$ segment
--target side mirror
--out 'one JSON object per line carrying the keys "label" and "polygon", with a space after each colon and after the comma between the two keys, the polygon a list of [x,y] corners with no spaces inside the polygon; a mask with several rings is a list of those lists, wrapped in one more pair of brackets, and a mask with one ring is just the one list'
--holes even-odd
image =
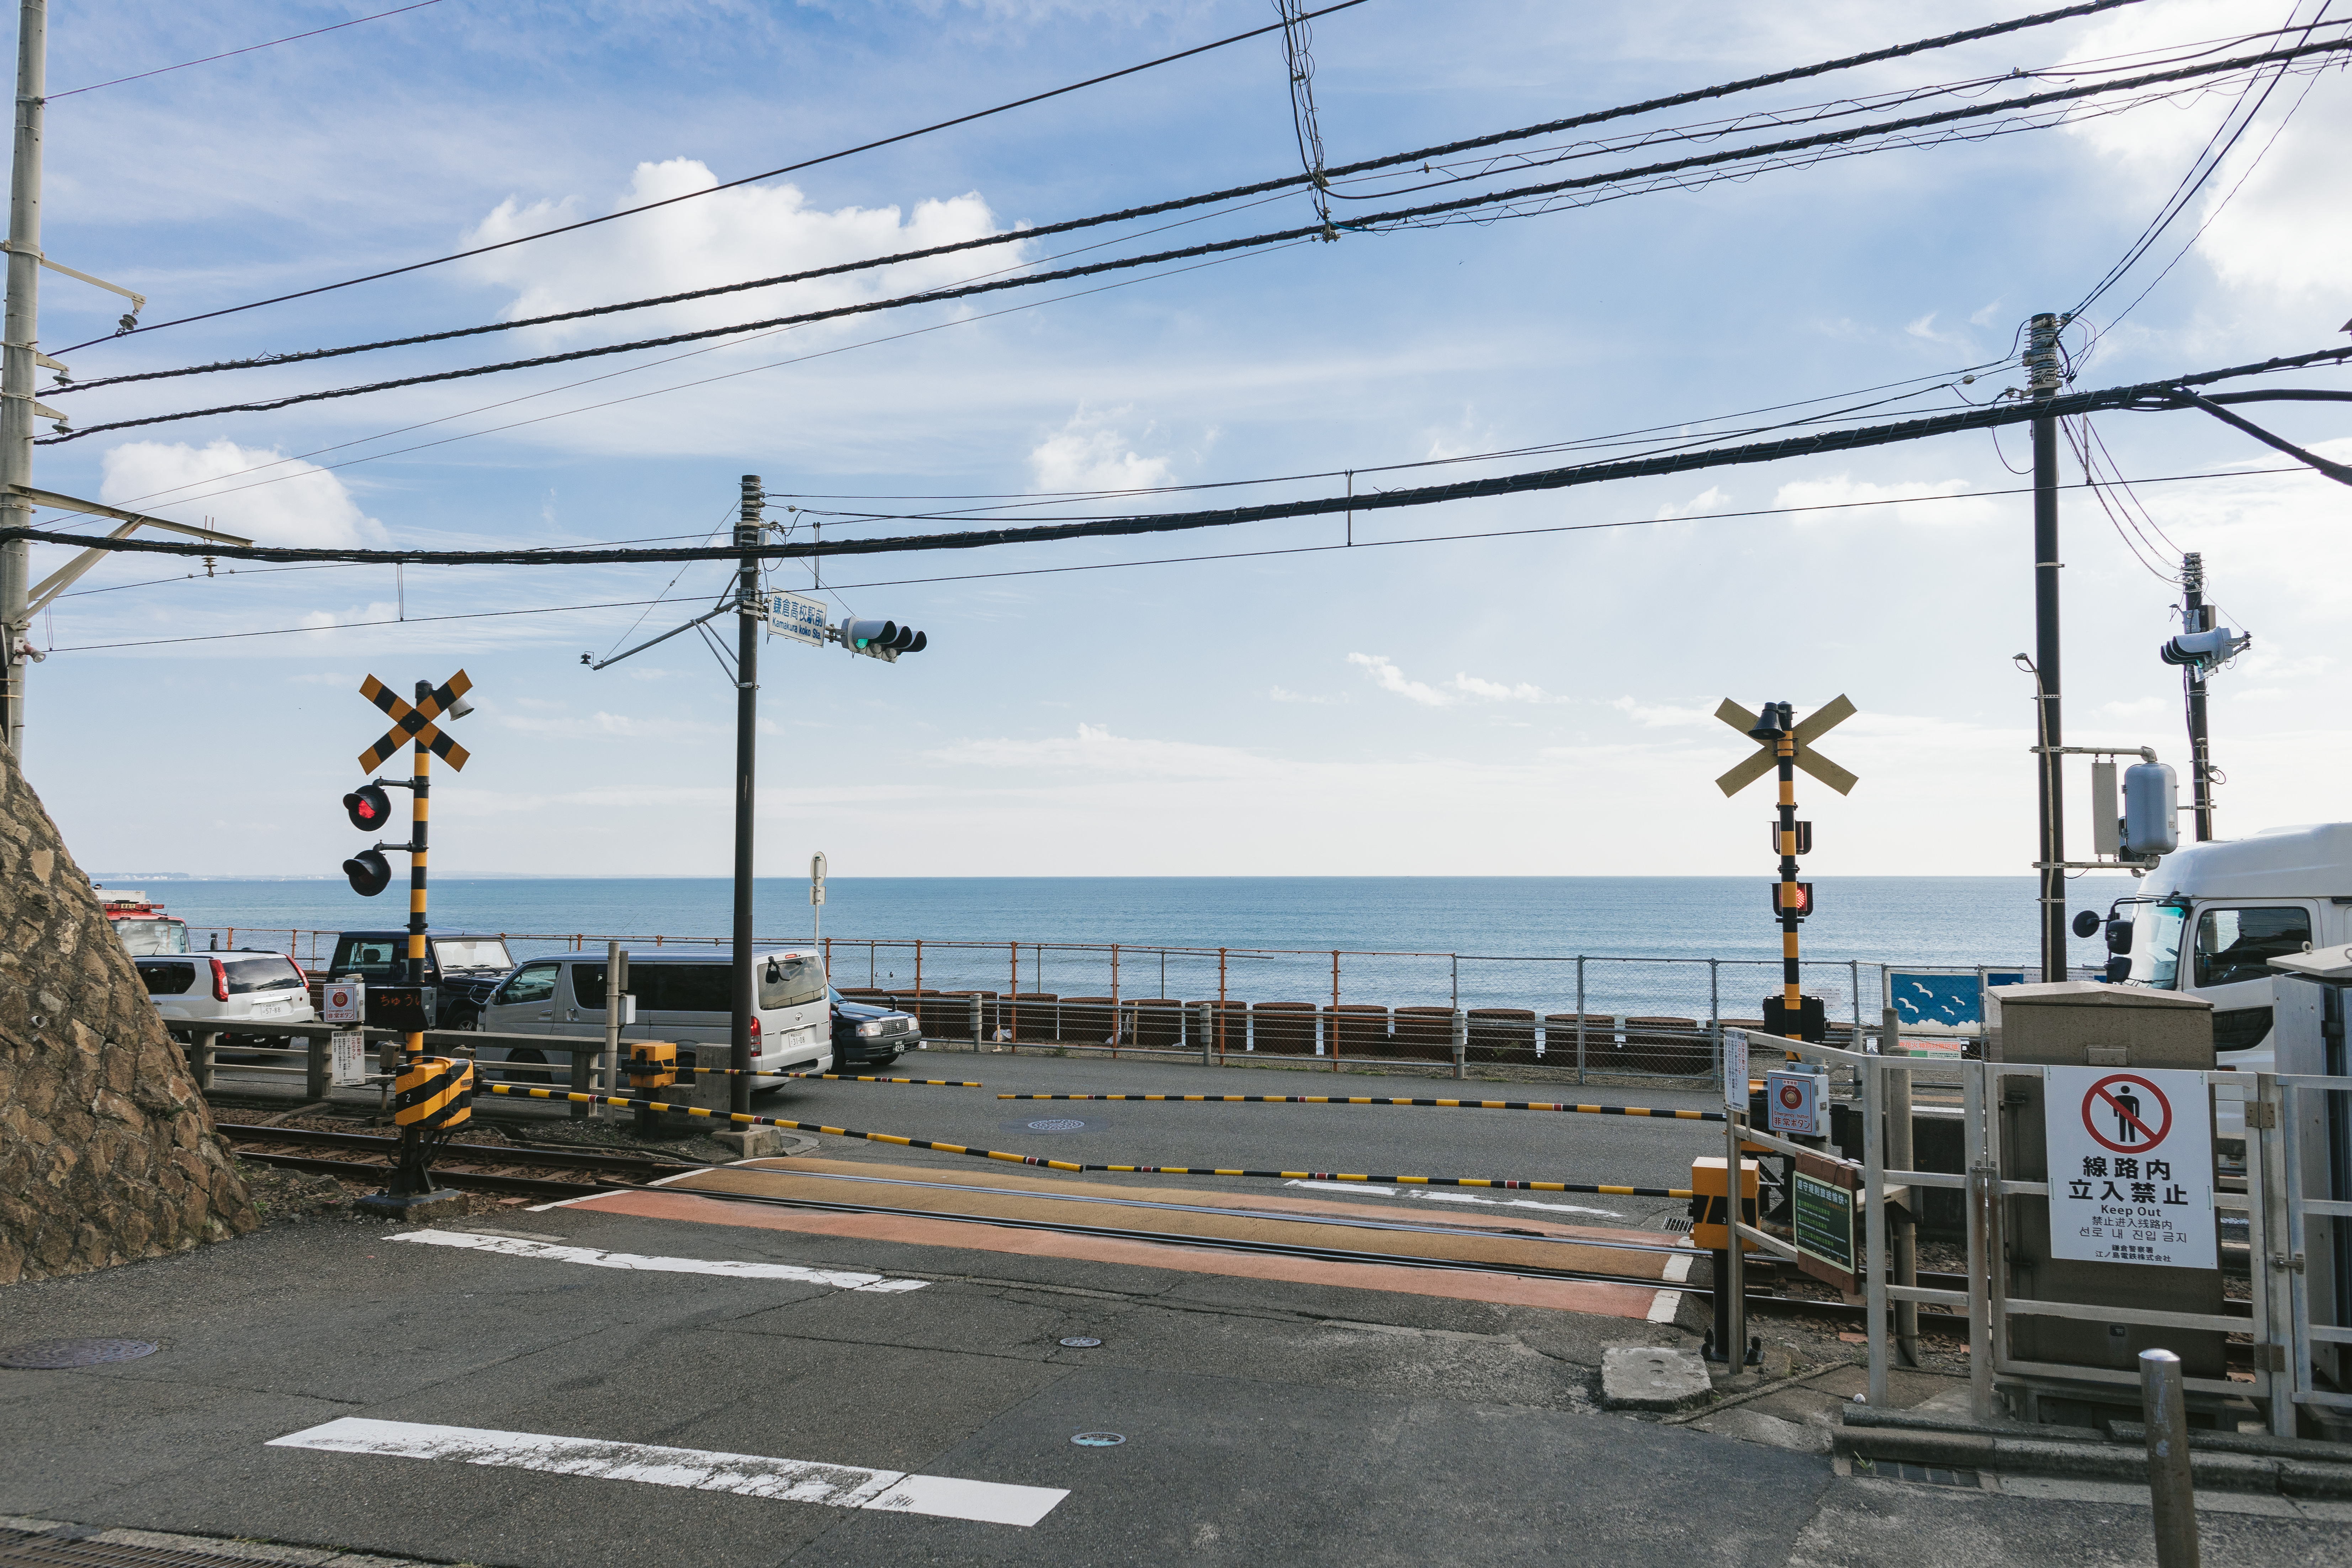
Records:
{"label": "side mirror", "polygon": [[2086,909],[2078,912],[2072,921],[2073,933],[2078,938],[2087,938],[2099,929],[2103,922],[2097,911]]}
{"label": "side mirror", "polygon": [[2130,970],[2130,960],[2126,957],[2118,956],[2109,959],[2105,972],[2105,980],[2111,984],[2121,984],[2127,980]]}
{"label": "side mirror", "polygon": [[2106,945],[2111,954],[2128,955],[2132,950],[2133,923],[2126,921],[2116,921],[2109,923],[2106,930]]}

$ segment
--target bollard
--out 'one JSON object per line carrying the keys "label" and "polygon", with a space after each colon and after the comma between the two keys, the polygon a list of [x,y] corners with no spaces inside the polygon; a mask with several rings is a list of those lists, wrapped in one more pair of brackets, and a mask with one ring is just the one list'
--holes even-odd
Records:
{"label": "bollard", "polygon": [[978,1054],[982,1050],[982,1005],[979,996],[975,994],[968,998],[968,1011],[969,1026],[973,1053]]}
{"label": "bollard", "polygon": [[214,1088],[215,1062],[215,1054],[221,1036],[215,1032],[197,1036],[194,1064],[196,1086],[200,1091],[208,1092]]}
{"label": "bollard", "polygon": [[1452,1014],[1451,1049],[1454,1079],[1459,1080],[1466,1079],[1467,1013],[1457,1007]]}
{"label": "bollard", "polygon": [[1204,1068],[1214,1066],[1213,1054],[1214,1045],[1212,1026],[1213,1016],[1213,1005],[1205,1000],[1197,1005],[1198,1029],[1202,1064]]}
{"label": "bollard", "polygon": [[306,1039],[306,1099],[314,1103],[327,1100],[330,1094],[329,1039],[323,1036]]}
{"label": "bollard", "polygon": [[2159,1348],[2143,1352],[2138,1358],[2158,1568],[2199,1568],[2200,1553],[2181,1364],[2176,1353]]}

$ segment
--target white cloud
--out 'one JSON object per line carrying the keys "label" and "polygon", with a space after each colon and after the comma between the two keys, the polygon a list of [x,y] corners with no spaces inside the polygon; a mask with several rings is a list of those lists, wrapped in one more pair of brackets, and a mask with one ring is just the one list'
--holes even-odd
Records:
{"label": "white cloud", "polygon": [[1687,708],[1668,704],[1644,703],[1630,695],[1608,701],[1607,705],[1623,713],[1635,723],[1645,728],[1675,728],[1705,724],[1713,721],[1716,709],[1708,707]]}
{"label": "white cloud", "polygon": [[1278,685],[1269,687],[1268,697],[1276,702],[1308,704],[1330,704],[1346,702],[1345,694],[1335,696],[1314,695],[1291,691]]}
{"label": "white cloud", "polygon": [[1973,487],[1965,479],[1882,484],[1840,476],[1829,479],[1784,483],[1774,495],[1774,507],[1842,509],[1799,518],[1799,522],[1822,522],[1839,519],[1891,520],[1902,524],[1965,524],[1989,521],[1995,515],[1989,500],[1958,500]]}
{"label": "white cloud", "polygon": [[[658,219],[624,221],[476,258],[465,264],[477,279],[517,290],[506,319],[537,316],[649,295],[674,293],[976,238],[1000,232],[986,203],[977,193],[918,203],[904,222],[898,206],[813,209],[799,187],[787,184],[714,191],[718,178],[698,159],[638,163],[629,186],[607,209],[617,210],[701,192],[713,193],[667,209]],[[652,329],[672,331],[829,308],[963,281],[1021,264],[1025,241],[996,247],[616,316],[530,330],[533,336],[554,340],[588,334],[634,337]],[[464,237],[465,247],[491,245],[578,221],[583,210],[577,197],[526,204],[510,195]]]}
{"label": "white cloud", "polygon": [[[195,522],[267,543],[322,547],[374,547],[388,542],[383,524],[363,513],[338,475],[271,448],[250,448],[222,439],[198,448],[183,443],[131,442],[108,449],[103,456],[100,500]],[[268,464],[275,482],[212,498],[180,500],[163,499]]]}
{"label": "white cloud", "polygon": [[1364,669],[1380,689],[1404,697],[1422,705],[1434,707],[1453,705],[1466,699],[1540,703],[1569,700],[1551,696],[1537,686],[1526,682],[1505,684],[1459,672],[1449,681],[1438,686],[1411,679],[1386,656],[1349,653],[1348,661]]}
{"label": "white cloud", "polygon": [[[1124,434],[1111,423],[1130,411],[1124,408],[1098,413],[1081,408],[1057,431],[1034,447],[1028,458],[1034,487],[1047,492],[1150,489],[1172,482],[1171,459],[1166,457],[1145,457],[1134,449]],[[1153,426],[1146,425],[1144,435],[1150,436]]]}
{"label": "white cloud", "polygon": [[1700,515],[1720,510],[1731,501],[1731,495],[1717,486],[1711,486],[1685,503],[1662,505],[1653,515],[1659,521],[1670,521]]}

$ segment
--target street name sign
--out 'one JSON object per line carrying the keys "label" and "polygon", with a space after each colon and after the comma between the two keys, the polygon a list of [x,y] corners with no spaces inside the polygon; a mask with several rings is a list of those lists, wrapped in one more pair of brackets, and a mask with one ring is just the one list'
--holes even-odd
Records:
{"label": "street name sign", "polygon": [[764,616],[771,635],[784,637],[820,647],[826,642],[826,602],[784,591],[771,591],[764,595]]}

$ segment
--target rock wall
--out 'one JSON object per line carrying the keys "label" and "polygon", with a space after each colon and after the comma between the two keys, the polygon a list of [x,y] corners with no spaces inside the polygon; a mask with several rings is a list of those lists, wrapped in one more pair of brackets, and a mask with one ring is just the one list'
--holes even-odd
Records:
{"label": "rock wall", "polygon": [[86,1271],[185,1248],[252,1230],[259,1218],[220,1141],[184,1059],[49,816],[5,750],[0,750],[0,1284]]}

